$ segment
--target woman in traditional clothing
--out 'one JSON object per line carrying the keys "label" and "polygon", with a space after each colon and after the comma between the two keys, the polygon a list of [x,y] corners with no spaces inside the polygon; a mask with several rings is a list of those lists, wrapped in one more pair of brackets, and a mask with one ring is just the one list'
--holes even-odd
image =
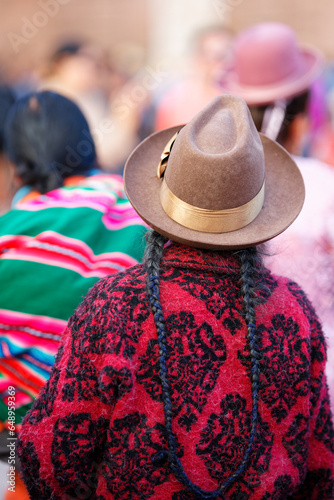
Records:
{"label": "woman in traditional clothing", "polygon": [[[15,387],[15,427],[19,426],[22,418],[49,377],[61,336],[69,318],[89,289],[102,277],[128,268],[142,259],[144,249],[143,238],[146,229],[126,198],[121,177],[105,174],[99,170],[95,147],[86,119],[76,104],[63,96],[52,92],[37,92],[19,99],[9,110],[5,128],[5,153],[11,162],[6,172],[11,181],[13,194],[10,209],[2,215],[0,226],[0,277],[3,284],[0,288],[0,424],[8,424],[8,386]],[[4,456],[8,455],[7,434],[5,430]]]}
{"label": "woman in traditional clothing", "polygon": [[258,246],[285,230],[297,216],[303,204],[304,186],[300,173],[291,157],[275,142],[258,134],[244,100],[231,96],[219,96],[184,127],[176,127],[153,134],[138,146],[128,160],[125,171],[125,185],[129,199],[139,214],[154,230],[149,237],[145,263],[100,281],[90,292],[72,317],[64,334],[50,380],[24,420],[18,446],[25,481],[31,496],[40,500],[73,498],[183,500],[219,498],[224,499],[333,498],[334,476],[334,451],[333,432],[325,375],[325,346],[320,324],[306,296],[297,284],[269,273],[262,265]]}

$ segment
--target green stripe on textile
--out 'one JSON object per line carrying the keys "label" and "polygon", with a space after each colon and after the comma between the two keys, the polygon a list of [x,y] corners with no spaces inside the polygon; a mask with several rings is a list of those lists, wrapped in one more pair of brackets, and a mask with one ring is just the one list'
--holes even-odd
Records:
{"label": "green stripe on textile", "polygon": [[[2,285],[0,287],[0,309],[8,309],[14,311],[36,315],[46,315],[63,320],[67,321],[90,288],[98,281],[99,277],[83,277],[74,271],[54,266],[47,265],[32,262],[15,260],[0,260],[0,273]],[[19,276],[20,290],[15,287],[10,286],[10,282],[19,282],[14,276]]]}
{"label": "green stripe on textile", "polygon": [[0,420],[1,422],[5,422],[7,420],[8,416],[8,407],[4,402],[4,401],[0,399]]}
{"label": "green stripe on textile", "polygon": [[89,207],[69,208],[56,207],[58,208],[47,208],[35,212],[22,210],[13,210],[1,217],[0,232],[0,236],[13,234],[18,235],[36,236],[42,232],[52,229],[53,232],[57,232],[67,237],[78,239],[86,243],[92,250],[96,254],[116,251],[125,253],[139,261],[142,259],[145,245],[144,236],[146,232],[146,227],[139,225],[133,225],[117,230],[107,228],[103,223],[101,219],[101,212]]}
{"label": "green stripe on textile", "polygon": [[[30,409],[32,405],[32,403],[30,403],[19,407],[15,409],[15,425],[17,425],[21,424],[23,418]],[[8,418],[8,408],[6,404],[1,400],[0,401],[0,421],[2,422],[6,422]]]}
{"label": "green stripe on textile", "polygon": [[22,420],[26,414],[31,408],[33,403],[30,403],[17,408],[15,413],[16,417],[16,425],[17,425],[21,424]]}

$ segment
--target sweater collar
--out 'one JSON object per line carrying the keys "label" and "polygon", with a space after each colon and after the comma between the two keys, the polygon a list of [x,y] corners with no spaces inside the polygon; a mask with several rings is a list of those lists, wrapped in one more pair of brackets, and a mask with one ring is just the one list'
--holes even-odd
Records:
{"label": "sweater collar", "polygon": [[170,246],[166,247],[164,253],[161,265],[164,267],[170,267],[189,268],[201,270],[208,270],[214,272],[239,272],[240,265],[234,251],[214,251],[199,249],[183,245],[173,242]]}

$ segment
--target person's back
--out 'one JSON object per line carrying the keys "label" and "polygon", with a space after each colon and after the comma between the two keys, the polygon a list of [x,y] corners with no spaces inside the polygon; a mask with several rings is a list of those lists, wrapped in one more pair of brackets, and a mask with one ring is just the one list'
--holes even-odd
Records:
{"label": "person's back", "polygon": [[[177,453],[192,482],[207,490],[213,490],[226,481],[241,463],[250,439],[252,394],[250,382],[250,358],[243,304],[240,298],[240,278],[246,286],[257,288],[255,314],[257,318],[260,379],[258,395],[261,407],[252,457],[242,479],[229,492],[229,499],[242,494],[244,498],[275,498],[279,491],[300,499],[310,498],[317,490],[319,498],[330,499],[330,478],[333,455],[330,427],[326,427],[328,400],[323,371],[325,356],[324,338],[314,312],[303,293],[295,283],[265,273],[266,288],[258,287],[247,278],[247,268],[255,257],[251,252],[241,251],[233,258],[228,252],[219,254],[173,244],[166,251],[162,261],[160,279],[160,297],[168,333],[166,344],[168,381],[171,393],[173,431],[177,438]],[[171,499],[198,498],[188,493],[173,476],[168,460],[159,372],[158,341],[147,295],[145,265],[137,265],[129,272],[101,280],[72,318],[70,328],[75,326],[76,338],[72,341],[70,329],[65,334],[65,352],[61,352],[48,389],[48,399],[44,394],[27,418],[26,427],[45,436],[21,451],[21,460],[25,463],[33,451],[39,456],[44,470],[40,475],[56,495],[94,494],[103,498],[142,498]],[[46,431],[56,414],[57,426],[50,435]],[[75,404],[75,418],[66,417]],[[317,424],[311,430],[310,419]],[[70,434],[71,444],[65,446]],[[48,458],[42,458],[42,448]],[[56,477],[62,477],[61,487]]]}
{"label": "person's back", "polygon": [[[245,103],[231,96],[223,96],[213,101],[174,137],[175,127],[151,136],[136,149],[129,159],[125,171],[125,184],[130,201],[142,218],[157,231],[150,232],[144,263],[97,283],[72,317],[65,332],[50,381],[26,418],[19,439],[19,456],[23,464],[23,475],[30,494],[40,499],[87,496],[103,499],[147,498],[166,500],[209,498],[317,498],[330,499],[334,492],[334,462],[333,433],[325,375],[325,346],[322,331],[315,313],[301,289],[293,282],[272,275],[262,267],[260,254],[255,247],[285,230],[301,210],[304,194],[301,175],[288,154],[274,142],[258,135]],[[282,181],[281,168],[287,174]]]}
{"label": "person's back", "polygon": [[16,407],[15,422],[16,428],[49,376],[63,331],[69,318],[83,297],[99,278],[126,269],[141,260],[144,248],[142,238],[147,230],[126,199],[121,177],[104,174],[97,169],[94,144],[86,120],[77,106],[65,97],[49,92],[35,94],[19,100],[10,113],[6,127],[6,149],[13,163],[12,167],[21,186],[14,196],[11,209],[1,217],[0,232],[0,276],[4,285],[0,290],[0,389],[2,396],[0,404],[0,422],[8,426],[8,385],[15,388]]}

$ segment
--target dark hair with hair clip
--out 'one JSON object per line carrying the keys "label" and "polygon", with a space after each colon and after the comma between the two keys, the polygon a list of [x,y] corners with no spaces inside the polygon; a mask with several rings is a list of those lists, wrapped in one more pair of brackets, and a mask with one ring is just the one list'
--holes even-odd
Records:
{"label": "dark hair with hair clip", "polygon": [[167,377],[167,344],[166,339],[167,331],[160,300],[159,291],[159,282],[160,264],[167,238],[152,230],[149,235],[145,254],[148,294],[157,330],[159,349],[160,376],[162,387],[162,393],[168,449],[158,452],[154,459],[160,461],[164,456],[168,457],[173,472],[177,479],[182,483],[199,499],[209,499],[224,498],[224,494],[245,470],[251,453],[256,434],[258,415],[258,388],[260,372],[259,367],[259,356],[257,343],[258,337],[255,323],[256,285],[256,273],[261,274],[262,268],[261,260],[255,247],[234,252],[240,262],[240,271],[241,291],[243,299],[248,336],[248,342],[251,358],[252,404],[252,422],[249,442],[242,461],[239,467],[220,487],[213,491],[205,491],[190,481],[177,455],[177,447],[172,428],[172,410],[170,389]]}
{"label": "dark hair with hair clip", "polygon": [[87,121],[78,106],[72,100],[53,92],[45,91],[27,95],[17,101],[9,111],[5,129],[5,150],[12,162],[16,165],[17,173],[24,185],[28,185],[40,192],[45,193],[62,185],[64,178],[74,175],[83,175],[96,166],[96,154],[94,142]]}

